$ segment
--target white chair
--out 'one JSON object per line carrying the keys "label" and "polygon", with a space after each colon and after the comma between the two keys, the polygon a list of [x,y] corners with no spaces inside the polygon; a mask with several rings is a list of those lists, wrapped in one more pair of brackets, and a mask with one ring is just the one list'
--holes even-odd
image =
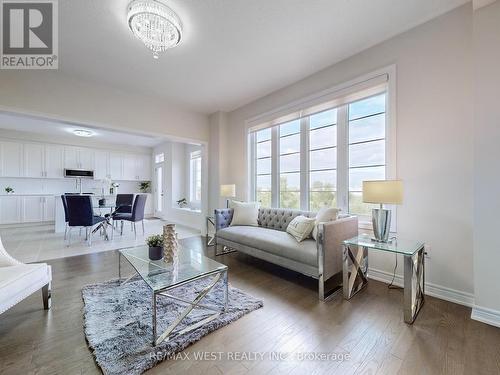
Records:
{"label": "white chair", "polygon": [[51,266],[45,263],[27,264],[20,262],[9,255],[5,249],[0,238],[0,315],[4,312],[35,292],[41,289],[44,309],[49,310],[51,303],[51,283],[52,277],[51,270]]}

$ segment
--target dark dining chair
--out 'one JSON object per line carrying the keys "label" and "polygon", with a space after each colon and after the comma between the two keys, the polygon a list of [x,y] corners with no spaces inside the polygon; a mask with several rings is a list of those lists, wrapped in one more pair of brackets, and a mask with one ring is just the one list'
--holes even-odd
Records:
{"label": "dark dining chair", "polygon": [[94,226],[100,224],[106,220],[105,217],[94,215],[91,197],[87,195],[66,195],[66,199],[68,215],[68,225],[69,229],[68,240],[68,247],[71,243],[71,229],[74,227],[84,227],[86,231],[86,238],[90,247],[91,247],[93,230]]}
{"label": "dark dining chair", "polygon": [[65,220],[65,228],[64,235],[64,239],[65,241],[67,237],[68,223],[69,219],[68,215],[68,211],[66,197],[63,193],[63,195],[61,195],[61,198],[64,210]]}
{"label": "dark dining chair", "polygon": [[143,235],[145,233],[144,226],[144,217],[145,205],[147,198],[147,194],[137,194],[133,204],[131,213],[117,213],[112,217],[113,221],[113,227],[114,225],[114,221],[121,221],[121,229],[120,234],[123,235],[123,221],[130,221],[133,225],[133,229],[135,238],[137,238],[136,229],[136,223],[140,221],[142,222]]}

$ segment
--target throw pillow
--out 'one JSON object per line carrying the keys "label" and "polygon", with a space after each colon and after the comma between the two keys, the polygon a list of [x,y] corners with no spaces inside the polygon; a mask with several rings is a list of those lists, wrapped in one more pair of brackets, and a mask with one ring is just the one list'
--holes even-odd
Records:
{"label": "throw pillow", "polygon": [[258,220],[259,202],[243,202],[233,201],[230,203],[230,207],[233,208],[233,217],[230,226],[239,226],[237,225],[246,226],[258,226]]}
{"label": "throw pillow", "polygon": [[289,224],[286,231],[290,234],[299,242],[300,242],[309,237],[315,225],[315,218],[308,218],[304,216],[300,215],[293,219]]}
{"label": "throw pillow", "polygon": [[316,220],[312,234],[312,237],[316,240],[317,240],[318,226],[319,223],[332,221],[337,220],[338,214],[340,210],[336,208],[322,207],[318,212],[316,216]]}

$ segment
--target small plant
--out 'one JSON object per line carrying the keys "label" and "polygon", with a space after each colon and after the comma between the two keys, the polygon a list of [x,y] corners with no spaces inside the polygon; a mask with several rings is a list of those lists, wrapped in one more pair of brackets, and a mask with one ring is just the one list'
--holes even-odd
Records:
{"label": "small plant", "polygon": [[163,247],[163,236],[158,234],[156,235],[152,235],[148,237],[147,236],[146,243],[149,247]]}
{"label": "small plant", "polygon": [[145,193],[149,191],[151,183],[150,181],[144,181],[139,184],[139,188],[141,192]]}
{"label": "small plant", "polygon": [[183,207],[187,206],[188,203],[186,198],[183,198],[175,202],[177,203],[179,207],[183,208]]}
{"label": "small plant", "polygon": [[8,194],[12,194],[14,193],[14,189],[12,187],[8,186],[5,188],[6,193]]}

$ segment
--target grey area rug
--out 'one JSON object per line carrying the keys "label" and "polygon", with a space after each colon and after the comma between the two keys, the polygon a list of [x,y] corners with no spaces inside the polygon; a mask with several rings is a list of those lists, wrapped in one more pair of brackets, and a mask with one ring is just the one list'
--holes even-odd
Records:
{"label": "grey area rug", "polygon": [[[141,374],[163,360],[173,356],[206,335],[240,318],[246,314],[263,306],[263,302],[238,289],[229,286],[229,303],[228,310],[215,319],[194,330],[181,335],[177,335],[155,347],[152,346],[152,293],[142,279],[135,279],[120,287],[117,280],[84,286],[82,290],[84,305],[84,329],[87,340],[97,362],[104,374]],[[159,295],[157,299],[157,331],[159,336],[169,325],[187,305]],[[170,291],[168,293],[192,300],[207,284],[209,280],[199,280]],[[214,312],[203,309],[193,309],[173,333],[180,331],[186,326],[200,321]],[[221,306],[223,289],[220,281],[200,303],[207,305]]]}

